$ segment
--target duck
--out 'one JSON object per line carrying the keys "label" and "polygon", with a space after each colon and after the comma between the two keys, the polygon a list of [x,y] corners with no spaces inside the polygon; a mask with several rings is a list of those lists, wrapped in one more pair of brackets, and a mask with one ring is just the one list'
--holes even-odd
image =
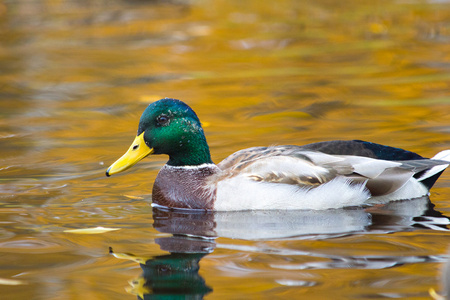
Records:
{"label": "duck", "polygon": [[160,170],[154,182],[152,192],[152,206],[160,208],[217,211],[260,210],[286,210],[303,209],[312,210],[335,209],[384,203],[389,201],[411,199],[428,195],[431,188],[450,163],[450,150],[443,150],[430,159],[410,151],[361,140],[339,140],[319,142],[300,146],[294,145],[279,145],[263,147],[254,147],[237,151],[216,165],[212,160],[209,147],[200,120],[192,108],[182,101],[170,98],[164,98],[148,105],[140,117],[137,134],[128,151],[106,170],[106,177],[125,171],[149,155],[168,154],[168,161]]}

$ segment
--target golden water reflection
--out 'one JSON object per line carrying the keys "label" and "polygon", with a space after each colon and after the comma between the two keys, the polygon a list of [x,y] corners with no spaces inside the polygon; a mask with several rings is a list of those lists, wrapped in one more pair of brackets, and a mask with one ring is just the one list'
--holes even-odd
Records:
{"label": "golden water reflection", "polygon": [[[433,209],[433,204],[425,197],[415,200],[394,202],[380,209],[374,208],[337,209],[323,212],[311,211],[290,211],[216,212],[194,212],[179,210],[153,209],[154,227],[157,231],[173,235],[156,238],[155,243],[167,254],[150,257],[136,256],[132,254],[110,252],[117,258],[133,261],[139,264],[143,272],[139,277],[132,280],[127,291],[142,298],[163,296],[168,297],[193,297],[202,298],[213,290],[200,274],[200,262],[207,254],[211,257],[221,257],[213,252],[226,249],[254,253],[256,257],[267,254],[285,258],[285,260],[257,259],[260,264],[269,264],[271,268],[279,271],[294,270],[298,271],[298,278],[294,280],[282,277],[275,280],[283,285],[315,286],[324,284],[323,279],[310,277],[310,273],[318,270],[339,269],[366,270],[381,270],[409,264],[441,262],[446,256],[426,255],[415,249],[416,254],[403,255],[411,250],[407,243],[399,244],[399,240],[391,248],[373,241],[368,244],[363,241],[357,246],[349,250],[345,244],[331,248],[319,244],[329,244],[332,238],[336,239],[367,234],[386,234],[403,230],[409,231],[412,226],[444,230],[449,223],[449,219]],[[289,247],[281,247],[272,241],[294,240],[315,240],[315,245],[309,249],[302,250]],[[254,272],[252,264],[230,260],[222,257],[222,268],[235,268],[239,271]],[[265,247],[248,244],[242,241],[255,241],[266,243]],[[243,242],[229,242],[236,239]],[[224,289],[219,286],[217,290]]]}
{"label": "golden water reflection", "polygon": [[[313,1],[168,1],[0,0],[0,253],[2,260],[0,271],[0,292],[9,299],[69,299],[134,298],[123,287],[142,272],[137,263],[112,257],[108,251],[154,257],[169,255],[157,244],[174,232],[161,230],[162,218],[149,207],[152,182],[166,157],[153,157],[142,162],[129,172],[110,178],[104,176],[104,169],[124,152],[136,133],[139,116],[148,103],[166,96],[182,99],[193,107],[203,122],[215,163],[241,148],[277,144],[300,144],[335,139],[362,139],[408,149],[429,157],[444,149],[450,149],[450,98],[449,77],[450,7],[446,1]],[[214,236],[213,252],[201,257],[198,274],[211,290],[203,298],[226,299],[239,297],[247,299],[300,298],[367,298],[392,296],[412,299],[427,298],[429,287],[438,287],[438,268],[448,249],[447,217],[450,213],[450,174],[447,170],[429,195],[435,210],[425,201],[392,204],[388,206],[347,211],[343,213],[317,212],[304,215],[217,215],[213,218],[169,216],[163,218],[175,221],[181,234],[183,221],[215,225],[198,235]],[[88,235],[72,234],[66,230],[94,228],[99,226],[120,230]]]}

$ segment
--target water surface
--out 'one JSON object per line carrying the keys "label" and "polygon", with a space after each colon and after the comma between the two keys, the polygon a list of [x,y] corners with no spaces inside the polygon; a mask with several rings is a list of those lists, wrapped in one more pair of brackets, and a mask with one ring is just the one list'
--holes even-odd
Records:
{"label": "water surface", "polygon": [[[450,7],[447,1],[269,1],[44,1],[0,1],[0,292],[7,299],[132,299],[177,293],[205,299],[363,299],[382,298],[429,299],[428,289],[439,289],[440,268],[449,248],[448,217],[450,213],[450,172],[444,173],[427,198],[396,202],[383,206],[326,211],[210,213],[192,214],[154,210],[150,207],[152,183],[167,157],[151,156],[128,172],[106,179],[104,170],[126,150],[136,134],[138,118],[148,103],[163,97],[181,98],[194,108],[203,122],[215,163],[242,148],[275,144],[300,144],[336,139],[361,139],[404,148],[429,157],[450,147]],[[70,230],[100,227],[119,230],[84,234]],[[179,234],[205,237],[199,239]]]}

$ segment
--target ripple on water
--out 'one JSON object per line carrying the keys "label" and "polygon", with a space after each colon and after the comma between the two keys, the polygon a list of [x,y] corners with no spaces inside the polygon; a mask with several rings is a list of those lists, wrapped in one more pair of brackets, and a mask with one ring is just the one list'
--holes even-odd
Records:
{"label": "ripple on water", "polygon": [[308,281],[298,280],[294,280],[281,279],[277,280],[274,280],[278,283],[285,286],[294,286],[309,287],[314,286],[318,284],[318,282]]}
{"label": "ripple on water", "polygon": [[51,253],[62,252],[66,250],[63,246],[56,243],[51,242],[34,238],[28,238],[24,239],[20,239],[7,241],[0,243],[0,252],[17,253],[31,253],[35,254],[40,253]]}
{"label": "ripple on water", "polygon": [[[0,228],[0,240],[10,239],[11,238],[15,236],[15,233],[12,232],[4,229],[2,228]],[[10,223],[8,222],[0,222],[0,225],[7,223],[6,224]]]}

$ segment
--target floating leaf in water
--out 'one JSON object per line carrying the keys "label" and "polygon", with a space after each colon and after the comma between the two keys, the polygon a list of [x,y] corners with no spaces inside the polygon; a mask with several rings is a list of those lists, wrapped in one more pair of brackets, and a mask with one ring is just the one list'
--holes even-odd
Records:
{"label": "floating leaf in water", "polygon": [[435,288],[430,288],[429,291],[429,293],[432,299],[437,300],[443,300],[447,299],[445,297],[438,294],[434,289]]}
{"label": "floating leaf in water", "polygon": [[142,299],[144,299],[144,295],[150,294],[151,293],[151,289],[148,287],[144,285],[148,282],[146,282],[145,278],[144,278],[141,277],[134,280],[128,282],[132,286],[127,288],[126,287],[126,291],[131,294],[139,296]]}
{"label": "floating leaf in water", "polygon": [[134,261],[141,264],[145,264],[147,260],[150,260],[150,257],[140,257],[130,253],[115,253],[110,247],[110,254],[119,259],[123,259],[127,260]]}
{"label": "floating leaf in water", "polygon": [[26,283],[20,280],[11,279],[1,278],[0,278],[0,285],[21,285],[26,284]]}
{"label": "floating leaf in water", "polygon": [[94,228],[76,229],[65,230],[64,232],[80,234],[96,234],[103,233],[111,231],[119,230],[121,228],[110,228],[100,227],[96,227]]}
{"label": "floating leaf in water", "polygon": [[140,200],[144,199],[143,197],[130,195],[123,195],[126,197],[130,199],[136,200]]}

